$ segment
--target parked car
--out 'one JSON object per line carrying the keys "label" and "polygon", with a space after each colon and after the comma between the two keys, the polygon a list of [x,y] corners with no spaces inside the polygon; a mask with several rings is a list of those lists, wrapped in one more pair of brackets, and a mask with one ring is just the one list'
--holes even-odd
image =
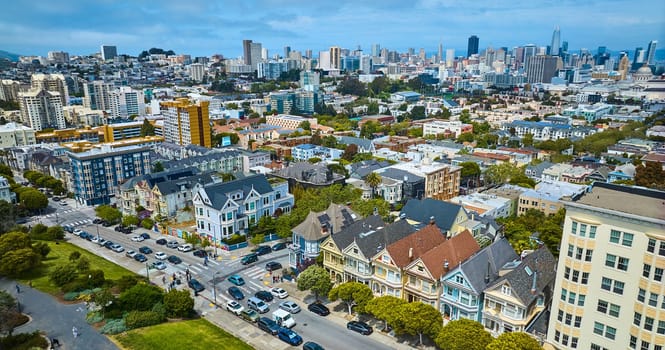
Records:
{"label": "parked car", "polygon": [[280,309],[284,310],[293,314],[297,313],[301,311],[301,309],[295,302],[291,301],[283,301],[279,306]]}
{"label": "parked car", "polygon": [[101,226],[108,227],[109,227],[113,225],[113,223],[103,220],[102,220],[101,224],[103,225]]}
{"label": "parked car", "polygon": [[101,238],[102,237],[96,236],[92,238],[91,241],[93,243],[98,244],[100,243],[98,243],[100,239],[103,239]]}
{"label": "parked car", "polygon": [[144,238],[143,237],[139,235],[136,235],[132,237],[131,240],[135,242],[140,242],[144,241]]}
{"label": "parked car", "polygon": [[250,309],[246,309],[242,311],[240,316],[244,319],[248,321],[253,323],[258,321],[259,317],[259,314],[255,311]]}
{"label": "parked car", "polygon": [[111,248],[115,243],[111,241],[106,241],[103,246],[108,249],[112,249]]}
{"label": "parked car", "polygon": [[227,291],[233,298],[237,300],[241,300],[244,299],[244,295],[241,290],[237,287],[235,286],[231,286],[233,287],[229,287]]}
{"label": "parked car", "polygon": [[255,297],[260,299],[266,302],[269,302],[273,300],[273,297],[271,293],[267,291],[259,291],[255,293]]}
{"label": "parked car", "polygon": [[183,245],[182,245],[177,248],[180,251],[184,252],[188,252],[192,250],[193,250],[193,245],[188,243]]}
{"label": "parked car", "polygon": [[151,266],[153,268],[158,270],[162,270],[166,269],[167,265],[162,261],[154,261]]}
{"label": "parked car", "polygon": [[134,250],[130,250],[126,251],[126,256],[132,258],[137,254]]}
{"label": "parked car", "polygon": [[272,250],[269,246],[267,246],[262,245],[253,249],[252,252],[256,253],[258,255],[263,255],[268,254],[273,251]]}
{"label": "parked car", "polygon": [[373,328],[366,323],[361,321],[351,321],[347,323],[347,329],[357,332],[364,335],[369,335],[373,332]]}
{"label": "parked car", "polygon": [[83,239],[90,240],[92,239],[92,236],[88,233],[84,231],[82,231],[79,235],[79,237]]}
{"label": "parked car", "polygon": [[147,260],[146,256],[142,254],[135,254],[134,257],[135,260],[139,262],[146,262]]}
{"label": "parked car", "polygon": [[322,346],[317,343],[309,341],[303,344],[303,350],[325,350]]}
{"label": "parked car", "polygon": [[145,240],[149,239],[151,238],[149,234],[147,233],[141,233],[140,236],[141,237]]}
{"label": "parked car", "polygon": [[178,244],[179,245],[177,241],[173,240],[171,241],[170,241],[165,245],[169,248],[175,249],[178,248]]}
{"label": "parked car", "polygon": [[226,309],[231,312],[237,315],[238,316],[240,316],[243,311],[245,310],[243,306],[236,301],[234,300],[229,300],[226,305]]}
{"label": "parked car", "polygon": [[80,233],[84,232],[83,231],[79,229],[74,229],[72,233],[76,236],[80,236]]}
{"label": "parked car", "polygon": [[281,269],[282,267],[281,263],[273,261],[266,263],[266,270],[269,271],[273,271]]}
{"label": "parked car", "polygon": [[233,284],[234,284],[237,286],[241,286],[245,284],[245,282],[243,278],[239,275],[237,274],[235,274],[231,276],[226,279]]}
{"label": "parked car", "polygon": [[195,250],[193,253],[193,255],[198,257],[203,258],[207,256],[207,252],[205,250],[199,249],[200,250]]}
{"label": "parked car", "polygon": [[160,260],[164,260],[168,258],[168,255],[165,253],[160,251],[160,252],[155,253],[155,258],[159,259]]}
{"label": "parked car", "polygon": [[271,294],[275,297],[277,297],[281,299],[288,297],[288,292],[281,288],[277,287],[274,287],[270,289]]}
{"label": "parked car", "polygon": [[112,250],[119,253],[124,251],[124,247],[118,244],[114,244],[111,246],[111,250]]}
{"label": "parked car", "polygon": [[98,238],[96,243],[101,246],[105,246],[103,245],[107,242],[104,238],[100,237]]}
{"label": "parked car", "polygon": [[294,331],[288,328],[282,327],[279,330],[277,335],[279,339],[293,346],[295,346],[300,345],[303,341],[301,336],[299,335]]}
{"label": "parked car", "polygon": [[65,232],[72,233],[74,232],[74,227],[69,225],[65,225],[64,227],[63,225],[63,229]]}
{"label": "parked car", "polygon": [[287,247],[286,243],[282,242],[280,242],[275,244],[270,248],[274,251],[277,251],[285,249]]}
{"label": "parked car", "polygon": [[198,280],[194,279],[190,279],[188,282],[188,286],[196,292],[200,292],[204,290],[205,288]]}
{"label": "parked car", "polygon": [[265,317],[260,317],[257,322],[257,326],[262,330],[273,335],[277,334],[280,328],[275,321],[274,321],[269,318]]}
{"label": "parked car", "polygon": [[139,252],[145,254],[151,254],[153,252],[152,249],[146,246],[143,246],[139,248]]}
{"label": "parked car", "polygon": [[114,227],[114,231],[118,232],[122,232],[122,231],[124,227],[123,225],[118,225]]}
{"label": "parked car", "polygon": [[155,241],[155,243],[159,245],[165,245],[167,244],[167,240],[163,238],[161,238]]}
{"label": "parked car", "polygon": [[330,314],[330,312],[328,308],[323,304],[319,302],[315,302],[313,303],[308,305],[308,310],[318,315],[322,316],[326,316]]}
{"label": "parked car", "polygon": [[93,224],[98,224],[102,223],[103,220],[99,218],[96,218],[93,220]]}
{"label": "parked car", "polygon": [[172,255],[167,258],[167,259],[169,262],[175,265],[182,263],[182,261],[178,256]]}

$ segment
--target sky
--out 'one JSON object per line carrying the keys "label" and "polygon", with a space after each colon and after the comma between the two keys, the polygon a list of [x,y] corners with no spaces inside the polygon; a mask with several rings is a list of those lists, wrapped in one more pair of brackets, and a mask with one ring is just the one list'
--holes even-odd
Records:
{"label": "sky", "polygon": [[561,27],[561,39],[569,42],[569,48],[573,50],[584,48],[594,50],[601,45],[613,51],[632,50],[639,46],[646,48],[650,40],[659,40],[659,48],[665,47],[665,0],[514,0],[510,1],[490,0],[190,0],[129,1],[119,0],[4,0],[0,17],[0,50],[25,55],[46,55],[48,51],[67,51],[72,55],[98,53],[101,44],[116,45],[120,54],[138,55],[141,51],[156,47],[196,56],[207,56],[218,53],[231,58],[242,56],[242,39],[249,39],[262,43],[271,55],[284,53],[284,45],[303,52],[309,48],[315,52],[333,46],[355,49],[359,46],[368,53],[373,43],[392,50],[405,51],[411,47],[435,53],[440,42],[444,49],[455,48],[458,54],[466,53],[468,36],[477,35],[480,39],[480,48],[527,45],[549,46],[555,26]]}

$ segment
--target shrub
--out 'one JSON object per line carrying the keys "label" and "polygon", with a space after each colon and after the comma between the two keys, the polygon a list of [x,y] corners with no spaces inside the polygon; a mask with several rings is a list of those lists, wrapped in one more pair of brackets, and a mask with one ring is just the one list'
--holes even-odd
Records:
{"label": "shrub", "polygon": [[63,299],[66,301],[73,301],[78,299],[79,293],[77,292],[68,292],[64,294]]}
{"label": "shrub", "polygon": [[157,286],[140,283],[121,293],[119,300],[124,310],[129,311],[133,310],[144,311],[151,310],[154,305],[159,302],[162,302],[164,297],[163,290]]}
{"label": "shrub", "polygon": [[69,264],[67,265],[61,265],[54,268],[49,277],[52,282],[58,286],[62,286],[76,279],[77,275],[76,266]]}
{"label": "shrub", "polygon": [[106,280],[104,274],[103,270],[91,270],[88,275],[89,285],[91,287],[99,287],[103,286]]}
{"label": "shrub", "polygon": [[86,316],[86,321],[88,324],[92,324],[97,323],[102,321],[103,319],[101,312],[97,311],[92,311],[94,312],[89,312]]}
{"label": "shrub", "polygon": [[62,286],[61,285],[61,290],[66,293],[73,292],[80,292],[86,289],[87,287],[86,281],[78,280],[74,280]]}
{"label": "shrub", "polygon": [[188,290],[184,290],[180,291],[173,289],[167,293],[164,297],[164,305],[166,309],[167,313],[170,317],[187,317],[191,312],[194,306],[194,301],[190,294]]}
{"label": "shrub", "polygon": [[246,237],[242,235],[237,234],[233,234],[232,236],[226,239],[223,239],[223,242],[230,245],[241,243],[246,241]]}
{"label": "shrub", "polygon": [[121,293],[129,289],[134,286],[138,283],[138,279],[136,276],[130,275],[126,275],[121,277],[121,278],[117,280],[116,285]]}
{"label": "shrub", "polygon": [[25,350],[34,348],[45,349],[48,345],[47,339],[43,338],[39,332],[40,331],[36,331],[32,333],[22,333],[13,335],[9,335],[5,337],[0,337],[0,348],[5,349]]}
{"label": "shrub", "polygon": [[125,317],[125,324],[128,329],[132,329],[154,325],[161,323],[163,319],[157,312],[151,311],[130,311]]}
{"label": "shrub", "polygon": [[77,269],[81,272],[85,272],[89,270],[90,266],[90,261],[86,257],[83,257],[79,258],[76,264]]}
{"label": "shrub", "polygon": [[100,328],[100,333],[105,334],[118,334],[126,331],[127,329],[124,319],[108,319],[105,325]]}
{"label": "shrub", "polygon": [[43,258],[44,258],[48,255],[51,250],[51,249],[47,243],[43,242],[33,243],[33,250],[37,253]]}
{"label": "shrub", "polygon": [[81,253],[77,251],[73,251],[69,256],[69,261],[72,262],[79,259],[81,257]]}
{"label": "shrub", "polygon": [[153,306],[152,311],[158,314],[163,321],[166,317],[166,309],[163,303],[159,302],[161,303],[157,303]]}
{"label": "shrub", "polygon": [[110,309],[108,309],[105,313],[105,317],[107,320],[112,319],[124,318],[123,317],[124,313],[123,310],[118,307],[114,308],[113,309],[113,304]]}

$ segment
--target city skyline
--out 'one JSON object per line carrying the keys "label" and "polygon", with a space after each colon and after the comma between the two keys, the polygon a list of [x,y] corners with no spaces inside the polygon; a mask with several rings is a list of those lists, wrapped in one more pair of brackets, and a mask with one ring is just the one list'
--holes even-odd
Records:
{"label": "city skyline", "polygon": [[101,44],[118,46],[118,53],[134,55],[154,46],[196,56],[206,56],[217,53],[233,58],[242,56],[242,39],[249,39],[263,44],[270,54],[282,54],[285,45],[300,51],[311,49],[315,52],[334,46],[354,49],[359,45],[368,53],[373,43],[392,50],[406,51],[408,47],[425,48],[425,52],[436,52],[440,42],[444,49],[454,48],[458,52],[466,51],[468,38],[473,34],[480,38],[479,50],[489,47],[511,47],[529,44],[544,46],[550,45],[554,28],[561,27],[560,41],[569,41],[570,50],[587,49],[594,50],[599,46],[606,46],[614,52],[647,45],[650,40],[665,42],[665,3],[656,0],[596,2],[592,1],[580,4],[570,1],[552,3],[548,1],[519,1],[509,8],[490,1],[470,3],[458,0],[418,0],[415,4],[392,0],[383,1],[378,6],[372,1],[324,1],[313,4],[299,0],[290,1],[262,0],[224,4],[193,0],[185,2],[163,0],[158,8],[145,3],[66,0],[56,4],[44,1],[35,3],[13,2],[6,4],[0,20],[0,50],[26,55],[45,55],[48,51],[61,50],[76,54],[98,53]]}

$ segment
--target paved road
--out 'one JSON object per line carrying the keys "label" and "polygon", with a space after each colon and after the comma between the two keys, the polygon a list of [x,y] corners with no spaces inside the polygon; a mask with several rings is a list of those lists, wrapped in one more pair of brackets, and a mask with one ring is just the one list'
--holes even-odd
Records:
{"label": "paved road", "polygon": [[[0,288],[4,289],[17,297],[24,313],[28,314],[31,318],[30,322],[15,329],[15,333],[31,332],[38,330],[45,332],[48,338],[57,338],[62,345],[60,349],[64,350],[85,349],[95,349],[102,350],[119,348],[107,338],[85,322],[85,304],[62,304],[50,295],[28,287],[22,284],[20,294],[16,294],[15,282],[2,278],[0,282]],[[80,336],[75,339],[72,332],[74,326],[78,329]]]}

